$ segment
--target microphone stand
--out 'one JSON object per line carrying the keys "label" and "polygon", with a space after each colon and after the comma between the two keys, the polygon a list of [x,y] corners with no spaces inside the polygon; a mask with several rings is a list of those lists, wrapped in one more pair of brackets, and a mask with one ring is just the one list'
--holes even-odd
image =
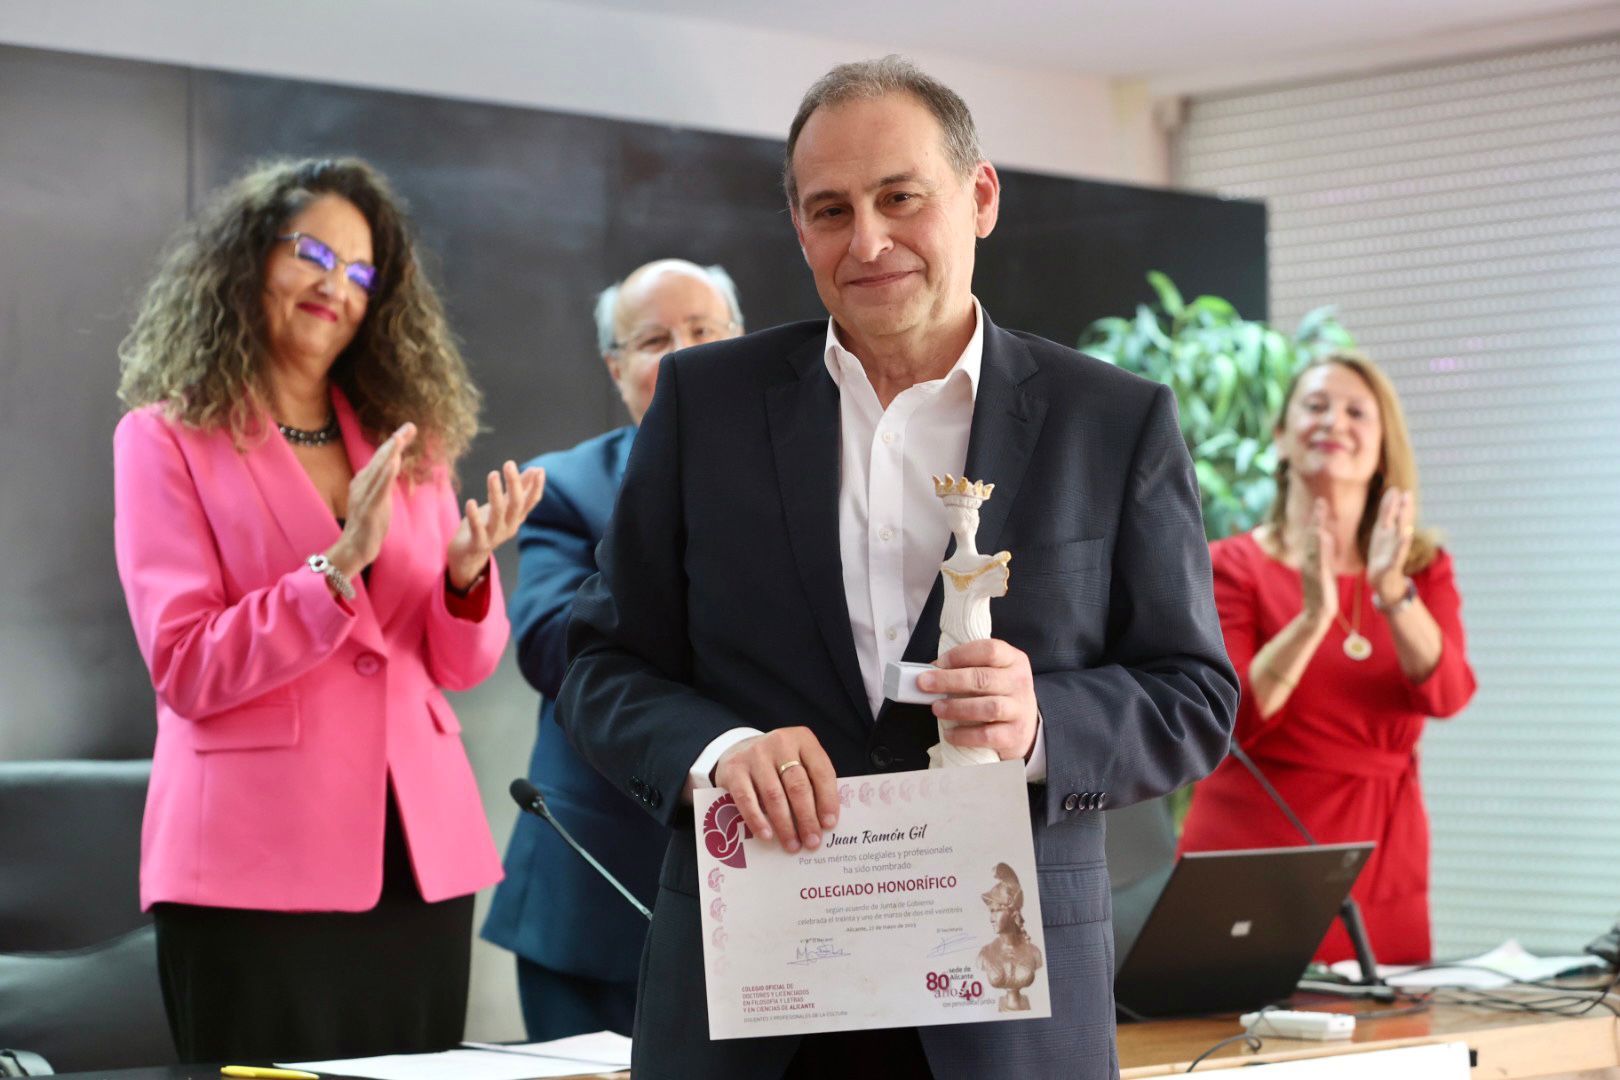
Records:
{"label": "microphone stand", "polygon": [[524,778],[519,778],[512,781],[508,791],[521,810],[535,815],[546,821],[572,850],[588,863],[600,876],[610,884],[639,912],[650,921],[653,915],[627,888],[596,859],[579,844],[551,814],[542,794],[534,785]]}
{"label": "microphone stand", "polygon": [[[1374,997],[1384,997],[1377,989],[1387,990],[1387,984],[1377,975],[1377,966],[1359,907],[1353,897],[1347,894],[1341,904],[1339,914],[1352,944],[1362,976],[1344,988],[1332,983],[1310,981],[1307,989],[1332,993],[1356,993],[1352,988],[1364,988]],[[1234,740],[1229,751],[1252,775],[1294,828],[1309,844],[1316,846],[1318,842],[1288,804],[1246,752]]]}

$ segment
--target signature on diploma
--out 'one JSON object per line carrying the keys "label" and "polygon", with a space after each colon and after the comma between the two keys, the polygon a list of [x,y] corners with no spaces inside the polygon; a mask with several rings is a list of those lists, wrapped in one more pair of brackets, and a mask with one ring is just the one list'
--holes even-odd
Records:
{"label": "signature on diploma", "polygon": [[810,964],[825,959],[849,955],[846,951],[838,947],[831,938],[805,938],[795,949],[795,958],[790,964],[803,965]]}
{"label": "signature on diploma", "polygon": [[939,943],[929,951],[928,956],[939,956],[969,948],[977,940],[972,933],[958,933],[953,935],[942,937]]}

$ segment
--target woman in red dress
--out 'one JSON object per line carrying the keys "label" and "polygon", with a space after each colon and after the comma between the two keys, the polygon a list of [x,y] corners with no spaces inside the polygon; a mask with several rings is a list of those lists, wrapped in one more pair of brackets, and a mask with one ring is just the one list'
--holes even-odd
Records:
{"label": "woman in red dress", "polygon": [[[1466,705],[1474,691],[1450,558],[1427,530],[1416,529],[1417,472],[1401,408],[1390,380],[1365,357],[1339,352],[1311,362],[1294,378],[1275,432],[1278,492],[1269,519],[1255,530],[1211,545],[1214,589],[1228,652],[1243,686],[1235,737],[1321,843],[1375,840],[1378,847],[1353,888],[1381,963],[1427,963],[1432,955],[1428,902],[1429,830],[1419,784],[1418,745],[1427,717],[1450,717]],[[1179,849],[1187,851],[1295,846],[1303,840],[1240,762],[1230,757],[1196,787]],[[1337,920],[1317,951],[1317,959],[1329,963],[1354,955],[1342,925]]]}

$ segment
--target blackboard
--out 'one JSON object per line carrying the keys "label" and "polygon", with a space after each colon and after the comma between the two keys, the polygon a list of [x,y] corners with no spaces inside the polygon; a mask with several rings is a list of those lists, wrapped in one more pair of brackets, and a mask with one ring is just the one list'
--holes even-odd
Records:
{"label": "blackboard", "polygon": [[[0,46],[0,551],[0,759],[147,756],[152,740],[151,690],[128,624],[113,563],[110,435],[118,416],[115,351],[164,238],[215,188],[264,156],[360,154],[381,168],[407,200],[486,403],[483,432],[462,472],[473,477],[502,460],[562,448],[624,421],[597,354],[591,314],[595,292],[641,262],[670,254],[726,266],[736,278],[750,327],[824,315],[791,231],[779,185],[781,142],[511,107]],[[1144,273],[1164,269],[1189,293],[1217,292],[1252,317],[1265,317],[1265,214],[1259,204],[1005,170],[1002,220],[980,251],[975,291],[996,322],[1071,343],[1091,320],[1149,299]],[[462,709],[469,732],[481,728],[479,714],[532,717],[534,699],[509,664]]]}

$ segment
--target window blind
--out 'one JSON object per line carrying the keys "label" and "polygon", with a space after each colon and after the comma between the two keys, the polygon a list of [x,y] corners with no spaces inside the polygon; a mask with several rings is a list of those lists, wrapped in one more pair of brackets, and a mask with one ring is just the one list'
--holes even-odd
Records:
{"label": "window blind", "polygon": [[1271,308],[1274,323],[1288,329],[1310,308],[1331,302],[1363,348],[1391,373],[1406,407],[1420,467],[1423,521],[1440,528],[1456,565],[1471,656],[1481,685],[1473,704],[1452,722],[1430,722],[1422,747],[1423,781],[1433,829],[1432,898],[1437,956],[1477,953],[1510,936],[1539,952],[1576,952],[1620,913],[1620,309],[1620,38],[1193,99],[1171,147],[1179,185],[1267,201]]}

